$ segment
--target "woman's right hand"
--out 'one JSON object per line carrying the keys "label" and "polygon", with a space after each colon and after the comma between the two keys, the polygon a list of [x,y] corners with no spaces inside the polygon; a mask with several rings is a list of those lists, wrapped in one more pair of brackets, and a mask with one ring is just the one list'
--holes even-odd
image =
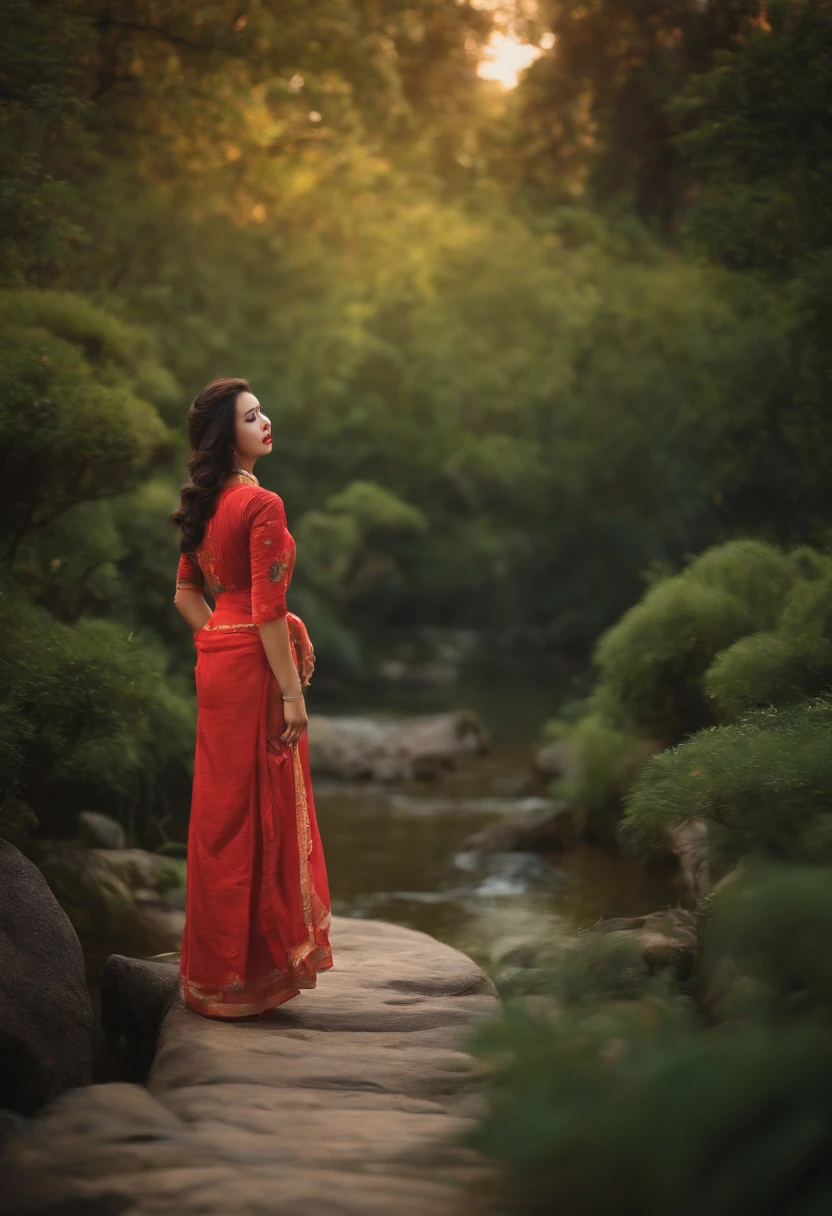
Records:
{"label": "woman's right hand", "polygon": [[304,698],[299,699],[283,700],[284,719],[286,724],[286,729],[281,736],[281,741],[291,746],[295,745],[301,738],[308,725],[308,718]]}

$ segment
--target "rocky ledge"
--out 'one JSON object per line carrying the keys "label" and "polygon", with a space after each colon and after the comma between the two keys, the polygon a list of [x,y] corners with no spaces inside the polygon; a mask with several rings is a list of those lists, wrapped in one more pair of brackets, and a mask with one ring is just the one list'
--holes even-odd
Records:
{"label": "rocky ledge", "polygon": [[67,1090],[6,1141],[0,1163],[2,1213],[88,1212],[140,1216],[153,1213],[295,1216],[324,1211],[352,1216],[457,1216],[475,1211],[468,1182],[485,1195],[492,1167],[456,1140],[480,1111],[476,1062],[464,1051],[463,1038],[475,1020],[495,1014],[499,1001],[492,981],[468,957],[424,933],[385,922],[334,917],[331,937],[335,967],[318,975],[318,986],[255,1021],[223,1022],[204,1018],[183,1006],[175,989],[175,963],[169,964],[171,1001],[163,1022],[147,1086],[119,1081]]}

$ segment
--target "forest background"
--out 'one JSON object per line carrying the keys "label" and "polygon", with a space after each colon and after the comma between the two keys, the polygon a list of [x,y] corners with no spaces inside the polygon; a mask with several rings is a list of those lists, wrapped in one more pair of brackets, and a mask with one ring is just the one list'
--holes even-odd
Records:
{"label": "forest background", "polygon": [[[24,827],[31,809],[47,830],[61,832],[86,805],[134,820],[153,848],[149,824],[187,805],[193,735],[192,642],[172,606],[178,537],[168,521],[184,472],[187,403],[215,375],[246,375],[274,424],[275,454],[256,473],[282,496],[302,555],[291,592],[328,670],[371,671],[386,627],[431,624],[557,636],[560,621],[579,619],[585,649],[645,592],[707,547],[739,536],[828,550],[832,423],[827,401],[832,360],[832,6],[822,0],[551,0],[505,5],[436,0],[262,0],[188,4],[147,0],[4,0],[0,74],[0,530],[3,610],[0,792],[9,835]],[[501,26],[541,52],[512,90],[477,73],[491,35]]]}

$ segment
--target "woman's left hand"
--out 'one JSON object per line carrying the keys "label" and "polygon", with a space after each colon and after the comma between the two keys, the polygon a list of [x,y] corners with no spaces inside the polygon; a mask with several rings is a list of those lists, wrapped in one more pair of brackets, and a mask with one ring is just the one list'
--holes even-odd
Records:
{"label": "woman's left hand", "polygon": [[286,729],[281,736],[281,741],[292,747],[298,742],[306,729],[308,724],[308,718],[304,700],[302,696],[299,700],[283,700],[283,707]]}

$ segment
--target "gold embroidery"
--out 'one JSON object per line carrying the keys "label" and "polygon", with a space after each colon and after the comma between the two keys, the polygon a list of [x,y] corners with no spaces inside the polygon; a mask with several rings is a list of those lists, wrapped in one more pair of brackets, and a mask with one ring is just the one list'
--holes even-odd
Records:
{"label": "gold embroidery", "polygon": [[[187,993],[191,994],[197,1002],[220,1015],[241,1017],[262,1012],[278,1005],[298,994],[301,989],[310,989],[316,987],[317,975],[304,972],[294,974],[289,970],[276,969],[267,976],[258,978],[249,984],[249,988],[265,992],[258,1000],[249,1002],[231,1001],[222,998],[236,989],[240,978],[235,976],[231,985],[218,990],[209,990],[190,981],[184,975],[180,975],[179,991],[183,1000],[187,1003]],[[318,948],[308,961],[308,965],[323,964],[318,970],[329,969],[332,965],[331,947],[325,946]]]}
{"label": "gold embroidery", "polygon": [[206,623],[202,628],[206,630],[223,630],[238,631],[246,629],[255,629],[259,626],[253,622],[236,622],[225,624],[214,624]]}
{"label": "gold embroidery", "polygon": [[311,955],[313,959],[320,947],[315,935],[315,927],[325,929],[331,922],[331,915],[315,891],[312,882],[308,858],[312,848],[312,837],[304,778],[297,743],[293,748],[296,817],[299,851],[300,875],[304,920],[307,931],[307,939],[287,952],[290,962],[295,967]]}
{"label": "gold embroidery", "polygon": [[176,589],[187,589],[202,590],[204,586],[204,583],[200,581],[184,580],[176,580]]}
{"label": "gold embroidery", "polygon": [[196,556],[200,566],[207,579],[209,589],[213,595],[222,594],[226,589],[222,584],[216,569],[216,559],[212,548],[213,540],[211,532],[206,530],[205,543],[202,549],[196,551]]}
{"label": "gold embroidery", "polygon": [[279,582],[284,576],[288,567],[288,563],[279,559],[270,565],[268,577],[271,582]]}
{"label": "gold embroidery", "polygon": [[224,591],[237,591],[237,586],[235,581],[224,587],[217,572],[217,559],[213,551],[214,537],[207,530],[203,547],[198,549],[196,555],[199,566],[208,582],[208,589],[213,596],[222,596]]}

